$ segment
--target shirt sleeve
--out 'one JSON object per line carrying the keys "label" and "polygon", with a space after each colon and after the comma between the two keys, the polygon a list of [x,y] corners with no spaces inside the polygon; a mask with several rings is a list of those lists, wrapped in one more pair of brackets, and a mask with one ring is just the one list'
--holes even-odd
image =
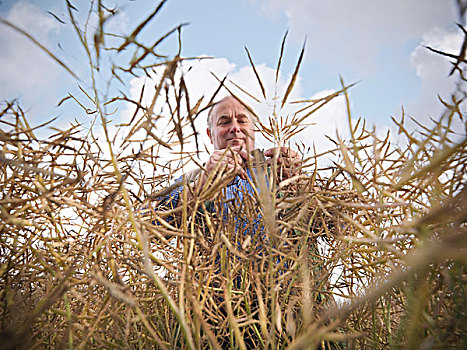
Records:
{"label": "shirt sleeve", "polygon": [[[179,184],[173,190],[164,196],[158,197],[158,202],[156,206],[156,210],[163,210],[161,211],[171,210],[177,207],[180,199],[180,195],[182,191],[183,186],[182,181],[182,177],[175,180],[174,185]],[[164,219],[168,222],[173,221],[174,217],[173,215],[169,215]]]}

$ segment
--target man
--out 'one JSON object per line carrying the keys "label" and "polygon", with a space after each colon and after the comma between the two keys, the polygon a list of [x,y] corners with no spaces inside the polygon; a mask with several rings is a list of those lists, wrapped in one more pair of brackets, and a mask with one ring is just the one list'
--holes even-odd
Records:
{"label": "man", "polygon": [[[182,220],[182,205],[189,209],[189,213],[195,213],[196,230],[190,234],[202,233],[204,239],[197,240],[199,256],[190,278],[206,288],[210,286],[212,292],[203,307],[207,320],[222,348],[232,347],[232,334],[224,333],[230,329],[220,325],[234,314],[233,308],[248,310],[248,317],[259,322],[259,304],[256,292],[246,291],[254,288],[253,271],[263,270],[268,271],[268,259],[265,254],[269,247],[276,249],[279,245],[277,241],[268,243],[263,216],[266,211],[260,206],[256,196],[269,187],[272,180],[281,181],[298,174],[302,165],[302,160],[298,153],[286,147],[268,149],[264,152],[255,149],[255,129],[252,117],[244,105],[232,96],[228,96],[216,103],[209,112],[207,122],[207,134],[215,150],[202,168],[187,173],[176,182],[162,199],[158,206],[160,213],[169,213],[165,220],[187,226]],[[245,348],[254,348],[258,346],[257,333],[253,332],[253,327],[249,327],[240,337]],[[274,261],[278,267],[276,273],[270,274],[279,280],[279,275],[284,275],[289,265],[283,255],[272,253]],[[230,295],[227,291],[229,282],[232,289],[243,290],[245,294]],[[277,169],[277,176],[271,176],[271,169]],[[264,196],[261,204],[267,203],[268,197]],[[202,215],[205,209],[213,215]],[[219,244],[220,240],[226,245],[223,249]],[[280,280],[287,281],[290,276]],[[242,296],[250,298],[247,302]],[[212,224],[216,220],[218,225]]]}
{"label": "man", "polygon": [[[277,162],[277,179],[283,180],[298,174],[302,163],[301,158],[298,153],[286,147],[268,149],[263,153],[258,150],[254,150],[255,140],[254,122],[250,113],[241,102],[231,96],[227,96],[214,105],[209,112],[207,120],[208,124],[207,133],[214,147],[214,151],[202,169],[198,169],[185,175],[190,187],[187,199],[191,199],[194,193],[204,195],[205,199],[211,200],[219,194],[219,190],[209,191],[213,187],[223,187],[225,191],[225,201],[230,200],[235,197],[241,201],[245,192],[253,196],[252,177],[251,168],[248,167],[249,162],[253,161],[253,165],[263,164],[273,166],[275,158]],[[182,189],[180,178],[176,187],[169,195],[164,198],[163,203],[166,208],[174,208],[180,205],[180,196]]]}

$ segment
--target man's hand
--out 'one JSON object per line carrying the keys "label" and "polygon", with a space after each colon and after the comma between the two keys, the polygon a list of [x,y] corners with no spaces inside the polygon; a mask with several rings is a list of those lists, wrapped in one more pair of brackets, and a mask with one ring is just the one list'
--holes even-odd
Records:
{"label": "man's hand", "polygon": [[224,175],[239,175],[243,179],[247,179],[246,165],[249,155],[247,151],[240,146],[235,146],[231,148],[219,150],[215,150],[207,162],[204,170],[200,177],[201,185],[203,187],[207,178],[212,172],[217,171]]}
{"label": "man's hand", "polygon": [[277,175],[280,182],[291,177],[299,174],[302,164],[302,159],[300,155],[296,152],[292,150],[287,147],[277,147],[266,150],[264,154],[267,158],[267,164],[271,166],[274,164],[275,159],[277,159]]}

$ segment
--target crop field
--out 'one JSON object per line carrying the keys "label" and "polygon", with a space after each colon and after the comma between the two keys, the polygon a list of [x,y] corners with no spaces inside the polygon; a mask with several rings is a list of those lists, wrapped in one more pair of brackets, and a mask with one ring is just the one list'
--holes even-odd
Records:
{"label": "crop field", "polygon": [[[202,166],[197,154],[202,149],[195,123],[217,99],[216,94],[192,102],[180,66],[185,59],[176,54],[170,57],[158,54],[159,43],[181,31],[179,26],[150,45],[138,41],[138,35],[149,21],[156,21],[160,6],[125,37],[106,32],[103,25],[112,12],[97,1],[90,4],[88,16],[100,24],[96,29],[76,20],[76,9],[68,2],[67,24],[73,27],[89,63],[89,88],[81,87],[82,94],[57,97],[57,102],[78,104],[86,118],[94,120],[92,128],[85,128],[77,121],[63,128],[48,128],[48,122],[32,126],[24,109],[15,101],[0,102],[0,342],[3,349],[355,349],[465,349],[467,345],[467,151],[465,54],[450,58],[461,84],[449,100],[442,100],[446,112],[428,125],[418,124],[415,132],[407,126],[410,116],[392,118],[401,142],[395,144],[389,132],[383,135],[348,113],[349,139],[333,138],[334,148],[322,153],[297,145],[304,162],[299,176],[283,181],[269,171],[269,187],[261,176],[253,178],[258,194],[230,207],[228,216],[221,215],[222,188],[233,179],[215,176],[209,186],[192,191],[186,185],[181,195],[181,205],[174,209],[161,206],[159,200],[185,166]],[[275,145],[286,145],[321,107],[340,95],[348,101],[349,86],[342,81],[342,90],[317,100],[295,101],[289,99],[304,55],[302,50],[285,93],[277,99],[277,107],[270,117],[258,116],[258,131]],[[147,76],[156,68],[161,73],[146,104],[144,88],[135,101],[118,88],[130,76]],[[78,73],[34,38],[34,33],[23,33],[73,76]],[[118,126],[110,125],[115,111],[129,105],[133,118]],[[236,95],[242,89],[219,77],[219,83]],[[110,56],[120,63],[109,68],[101,63]],[[283,106],[296,106],[293,114],[282,115]],[[14,24],[2,19],[0,25],[23,31]],[[107,68],[107,82],[98,81]],[[277,70],[285,52],[282,44]],[[247,96],[260,101],[266,96]],[[259,86],[263,87],[260,75],[256,74]]]}

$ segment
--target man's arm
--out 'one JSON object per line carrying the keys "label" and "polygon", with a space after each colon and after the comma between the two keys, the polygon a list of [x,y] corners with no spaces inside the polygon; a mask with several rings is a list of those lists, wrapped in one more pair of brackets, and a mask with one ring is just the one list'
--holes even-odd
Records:
{"label": "man's arm", "polygon": [[236,146],[231,148],[219,150],[215,150],[206,163],[204,168],[201,172],[197,186],[204,187],[208,178],[212,174],[230,175],[234,176],[239,175],[242,179],[246,179],[247,175],[246,170],[246,163],[249,157],[248,152],[239,146]]}
{"label": "man's arm", "polygon": [[[190,201],[195,193],[198,194],[209,189],[210,184],[206,183],[211,175],[230,176],[234,177],[237,175],[245,179],[246,177],[246,160],[248,156],[247,152],[239,147],[232,147],[232,148],[214,151],[206,163],[203,169],[198,169],[184,175],[186,179],[187,191],[187,200]],[[157,207],[164,210],[169,210],[176,209],[182,202],[183,182],[183,176],[178,179],[172,185],[155,195],[159,202]],[[174,216],[170,215],[169,219],[178,218],[180,211],[176,211]]]}

